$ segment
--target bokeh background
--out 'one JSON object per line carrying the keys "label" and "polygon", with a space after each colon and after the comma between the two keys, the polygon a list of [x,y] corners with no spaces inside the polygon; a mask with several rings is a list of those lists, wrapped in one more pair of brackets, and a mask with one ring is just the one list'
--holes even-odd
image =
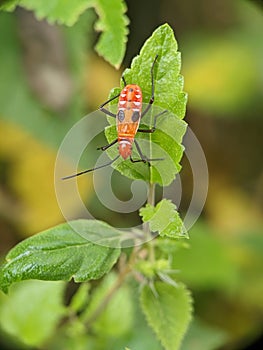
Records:
{"label": "bokeh background", "polygon": [[[33,14],[20,8],[13,13],[0,13],[0,240],[0,260],[11,247],[24,238],[64,221],[56,200],[53,182],[53,175],[57,149],[66,133],[75,122],[105,101],[111,88],[118,86],[121,73],[137,53],[145,40],[159,24],[167,22],[174,28],[183,60],[182,73],[185,78],[185,90],[189,95],[186,120],[198,138],[205,152],[209,170],[209,193],[203,212],[195,226],[190,231],[189,249],[179,252],[174,264],[176,268],[181,270],[180,279],[186,282],[193,294],[196,319],[201,320],[196,327],[196,344],[186,343],[185,349],[260,349],[260,339],[263,329],[263,104],[263,6],[261,1],[195,0],[182,1],[164,0],[141,1],[137,0],[127,0],[130,34],[123,66],[117,71],[94,53],[93,47],[98,37],[92,28],[97,15],[88,10],[73,27],[68,28],[37,21]],[[128,215],[112,212],[100,204],[91,187],[92,176],[87,176],[78,181],[86,202],[95,217],[120,226],[124,220],[136,225],[139,221],[137,213]],[[179,209],[183,215],[191,198],[192,180],[191,170],[187,160],[183,158],[181,175],[184,196]],[[120,183],[117,177],[115,189],[122,200],[130,198],[129,182],[125,179]],[[70,162],[65,159],[65,175],[72,170]],[[65,199],[74,211],[69,194],[65,191]],[[95,159],[95,153],[89,155],[89,166]],[[206,347],[197,343],[200,338],[205,339]],[[102,135],[96,142],[104,143]],[[6,336],[1,333],[0,341]],[[203,322],[210,327],[203,327]]]}

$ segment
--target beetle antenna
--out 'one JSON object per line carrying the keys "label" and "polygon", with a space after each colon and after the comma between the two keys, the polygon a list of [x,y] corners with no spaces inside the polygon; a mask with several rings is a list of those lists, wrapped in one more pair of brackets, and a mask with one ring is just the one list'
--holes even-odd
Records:
{"label": "beetle antenna", "polygon": [[76,177],[84,174],[90,172],[106,167],[112,164],[113,162],[114,164],[114,161],[118,159],[120,155],[119,155],[112,160],[107,163],[100,166],[96,167],[86,170],[83,171],[76,174],[70,175],[62,178],[62,180],[64,180]]}
{"label": "beetle antenna", "polygon": [[122,77],[122,80],[124,84],[125,87],[127,84],[125,79],[123,75]]}

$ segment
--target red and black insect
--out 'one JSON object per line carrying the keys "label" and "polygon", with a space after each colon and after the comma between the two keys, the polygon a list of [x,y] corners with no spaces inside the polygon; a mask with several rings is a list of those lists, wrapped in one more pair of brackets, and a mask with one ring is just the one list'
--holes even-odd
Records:
{"label": "red and black insect", "polygon": [[[129,84],[127,85],[124,77],[122,77],[125,86],[121,92],[101,105],[99,109],[107,115],[116,118],[117,133],[118,135],[117,139],[108,144],[97,149],[104,151],[118,142],[119,155],[112,160],[100,166],[83,171],[63,178],[64,179],[68,179],[105,167],[110,165],[121,156],[125,161],[128,157],[132,163],[142,162],[150,165],[150,161],[162,160],[163,158],[150,159],[143,155],[138,143],[135,138],[136,132],[153,133],[156,128],[156,121],[158,117],[166,112],[166,110],[156,115],[154,119],[154,124],[152,128],[148,129],[140,129],[139,126],[141,120],[147,113],[150,109],[154,101],[154,67],[158,57],[158,55],[156,55],[151,68],[151,84],[152,86],[151,97],[147,106],[142,113],[142,92],[140,87],[135,84]],[[103,107],[116,98],[119,98],[117,115]],[[132,149],[133,143],[134,143],[139,154],[140,159],[132,159]]]}

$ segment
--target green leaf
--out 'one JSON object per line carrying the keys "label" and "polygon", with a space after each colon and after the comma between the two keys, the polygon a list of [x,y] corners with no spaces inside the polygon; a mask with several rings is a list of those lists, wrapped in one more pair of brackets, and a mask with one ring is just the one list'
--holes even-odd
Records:
{"label": "green leaf", "polygon": [[[143,152],[149,159],[162,158],[162,160],[151,162],[151,168],[142,163],[133,164],[129,159],[125,161],[120,159],[115,162],[114,167],[124,175],[133,179],[139,179],[166,186],[172,182],[181,168],[180,163],[183,153],[182,138],[185,133],[187,124],[182,119],[185,114],[187,97],[183,90],[183,78],[180,74],[181,62],[181,58],[180,54],[177,50],[177,44],[173,31],[166,23],[155,30],[151,37],[146,41],[141,50],[139,55],[133,59],[130,69],[125,69],[124,76],[127,83],[137,84],[141,87],[143,95],[143,101],[145,104],[149,102],[151,95],[151,68],[157,54],[158,56],[154,69],[155,97],[153,107],[149,113],[142,119],[140,129],[148,129],[153,126],[154,116],[167,109],[167,112],[157,118],[156,131],[151,134],[147,134],[138,132],[136,138]],[[114,117],[108,119],[112,127],[106,128],[105,133],[108,141],[111,142],[117,137]],[[112,159],[117,155],[116,148],[114,147],[107,152]],[[120,92],[120,88],[116,88],[111,91],[109,98],[115,96]],[[140,158],[140,157],[134,146],[133,153],[133,158]],[[114,100],[111,107],[113,109],[117,101]]]}
{"label": "green leaf", "polygon": [[45,19],[51,23],[55,22],[69,26],[71,26],[76,23],[80,15],[83,14],[86,9],[93,7],[98,15],[99,18],[95,24],[95,29],[102,33],[95,48],[98,53],[118,69],[124,57],[127,39],[129,19],[125,14],[127,8],[123,0],[111,0],[110,2],[107,0],[37,0],[17,0],[15,1],[9,1],[3,4],[0,9],[11,11],[18,5],[26,9],[34,11],[37,18],[40,19]]}
{"label": "green leaf", "polygon": [[[6,258],[7,262],[2,267],[0,271],[0,287],[4,292],[8,292],[8,287],[13,283],[18,281],[30,279],[51,280],[69,280],[73,277],[76,282],[81,282],[93,279],[98,279],[108,272],[116,262],[120,253],[120,249],[107,247],[98,244],[106,243],[105,236],[109,239],[113,236],[115,242],[120,232],[103,222],[92,220],[76,220],[68,223],[59,225],[29,238],[23,241],[13,248],[8,254]],[[94,243],[95,239],[97,244]]]}
{"label": "green leaf", "polygon": [[181,237],[188,238],[186,230],[177,210],[176,206],[169,200],[164,199],[158,203],[155,207],[149,204],[148,204],[143,208],[140,209],[140,215],[142,216],[143,222],[149,222],[150,227],[151,231],[155,232],[158,231],[161,237],[179,238]]}
{"label": "green leaf", "polygon": [[36,346],[38,347],[52,335],[58,323],[65,313],[65,309],[63,305],[63,295],[65,287],[65,283],[59,282],[28,281],[15,285],[12,289],[11,287],[10,295],[4,297],[4,301],[0,307],[0,324],[2,329],[9,334],[15,337],[23,343],[29,346]]}
{"label": "green leaf", "polygon": [[[186,100],[187,95],[183,91],[184,80],[181,74],[180,76],[181,62],[181,54],[177,50],[178,46],[172,29],[167,23],[157,28],[149,39],[144,44],[138,56],[133,59],[130,69],[125,69],[124,76],[127,83],[136,83],[142,88],[144,97],[143,101],[147,104],[151,96],[151,78],[150,69],[153,63],[155,56],[159,55],[155,70],[155,104],[174,113],[178,118],[183,118],[185,114]],[[178,100],[185,103],[178,108]],[[185,95],[185,99],[181,97]]]}
{"label": "green leaf", "polygon": [[161,282],[157,282],[154,284],[155,292],[147,285],[144,286],[141,292],[140,300],[142,309],[150,326],[154,331],[166,350],[178,350],[191,319],[192,307],[192,300],[190,295],[183,284],[179,284],[177,287]]}
{"label": "green leaf", "polygon": [[37,18],[40,19],[46,18],[50,23],[56,22],[70,26],[74,24],[78,19],[78,18],[90,5],[91,1],[87,0],[40,0],[36,1],[32,0],[18,0],[16,1],[12,1],[2,5],[1,9],[8,10],[14,10],[16,6],[20,6],[26,9],[34,11]]}
{"label": "green leaf", "polygon": [[20,0],[2,0],[0,4],[0,10],[13,11],[18,4],[18,1]]}
{"label": "green leaf", "polygon": [[99,55],[103,56],[105,60],[109,62],[118,69],[124,57],[126,45],[127,40],[128,30],[127,26],[129,22],[128,18],[125,14],[127,9],[125,4],[123,0],[110,0],[110,4],[108,0],[97,0],[93,1],[94,5],[96,11],[99,16],[99,18],[95,25],[95,30],[103,32],[100,36],[99,40],[95,47],[95,48]]}

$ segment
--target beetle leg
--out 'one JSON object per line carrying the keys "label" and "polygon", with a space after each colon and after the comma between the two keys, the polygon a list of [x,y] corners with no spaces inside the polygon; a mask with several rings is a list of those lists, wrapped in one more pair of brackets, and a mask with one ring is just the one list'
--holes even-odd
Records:
{"label": "beetle leg", "polygon": [[156,129],[156,126],[157,118],[162,115],[166,113],[168,111],[166,110],[158,114],[154,117],[154,124],[152,128],[148,129],[138,129],[137,132],[149,133],[153,133]]}
{"label": "beetle leg", "polygon": [[120,96],[120,94],[117,95],[111,98],[105,102],[101,105],[100,104],[99,110],[106,114],[106,115],[116,118],[116,114],[113,113],[109,111],[105,108],[103,107],[107,104]]}
{"label": "beetle leg", "polygon": [[158,56],[159,55],[156,55],[151,68],[151,80],[152,88],[151,97],[149,101],[148,105],[144,111],[143,112],[141,116],[141,118],[146,115],[149,110],[151,107],[154,101],[154,75],[153,73],[155,64],[157,60]]}
{"label": "beetle leg", "polygon": [[101,150],[104,151],[112,146],[118,142],[118,139],[115,139],[114,141],[109,144],[108,144],[104,146],[98,147],[97,150]]}

